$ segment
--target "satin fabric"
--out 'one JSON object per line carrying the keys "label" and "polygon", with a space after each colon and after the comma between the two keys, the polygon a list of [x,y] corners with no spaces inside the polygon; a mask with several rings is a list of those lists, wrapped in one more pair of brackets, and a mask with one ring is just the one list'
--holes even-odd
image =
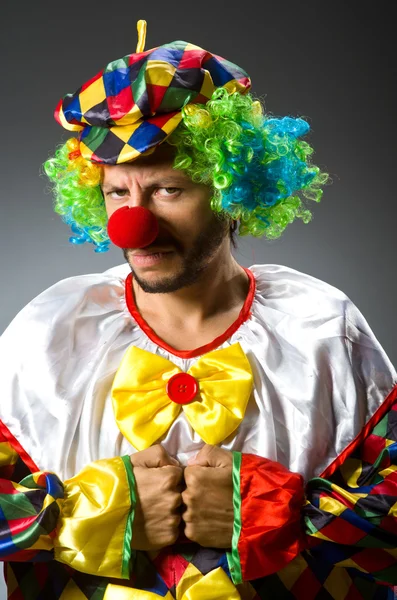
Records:
{"label": "satin fabric", "polygon": [[237,453],[233,453],[234,469],[240,462],[240,475],[238,486],[234,485],[233,495],[235,516],[242,521],[238,540],[233,535],[232,554],[238,552],[241,568],[240,574],[235,566],[232,580],[238,583],[255,579],[278,572],[299,554],[306,546],[305,537],[301,522],[301,509],[305,502],[302,476],[286,469],[279,464],[260,457],[244,454],[239,458]]}
{"label": "satin fabric", "polygon": [[55,558],[77,570],[95,575],[120,578],[128,578],[130,574],[130,562],[132,551],[130,546],[132,521],[130,487],[134,485],[129,479],[130,473],[121,457],[101,460],[87,466],[75,476],[64,483],[64,499],[57,501],[62,511],[54,543]]}
{"label": "satin fabric", "polygon": [[96,163],[117,164],[133,160],[148,151],[152,151],[172,133],[182,120],[182,109],[187,105],[204,104],[209,100],[217,87],[222,86],[230,93],[245,93],[251,88],[251,82],[246,72],[236,65],[193,44],[182,41],[176,41],[141,53],[131,54],[111,62],[102,71],[78,88],[75,93],[66,95],[57,105],[54,116],[58,123],[70,131],[79,131],[80,151],[83,157]]}
{"label": "satin fabric", "polygon": [[234,583],[243,582],[241,567],[241,563],[238,548],[238,544],[240,539],[242,527],[242,515],[241,511],[242,505],[242,501],[240,489],[240,480],[241,460],[242,454],[238,452],[232,452],[233,460],[232,478],[233,486],[233,509],[234,517],[231,549],[225,553],[226,555],[232,580]]}
{"label": "satin fabric", "polygon": [[194,377],[200,387],[197,396],[191,403],[182,406],[172,401],[166,392],[167,381],[176,374],[182,372],[174,363],[162,357],[134,347],[128,349],[116,374],[112,390],[113,407],[117,424],[124,435],[138,451],[149,447],[166,433],[182,409],[190,426],[206,443],[215,445],[221,442],[235,430],[244,418],[245,411],[252,389],[253,378],[249,362],[238,343],[227,348],[206,354],[190,367],[188,373]]}
{"label": "satin fabric", "polygon": [[[241,596],[234,585],[220,566],[204,576],[200,574],[185,581],[185,590],[181,592],[177,589],[177,599],[182,600],[240,600]],[[107,586],[103,600],[155,600],[160,599],[167,600],[171,600],[174,598],[169,591],[165,596],[144,590],[139,590],[111,584]]]}
{"label": "satin fabric", "polygon": [[63,485],[54,474],[42,472],[36,472],[25,477],[17,483],[4,477],[0,477],[0,561],[10,561],[11,557],[18,561],[30,561],[37,553],[42,553],[42,557],[53,548],[52,539],[54,535],[60,512],[58,504],[58,500],[63,496]]}
{"label": "satin fabric", "polygon": [[[256,290],[249,317],[221,347],[225,348],[238,342],[249,360],[254,378],[254,387],[241,425],[220,445],[225,449],[255,454],[278,462],[307,479],[319,474],[351,442],[387,396],[397,379],[395,370],[359,310],[341,291],[313,277],[280,265],[251,266],[256,282]],[[61,281],[41,294],[23,309],[0,339],[0,382],[2,393],[0,416],[40,469],[54,471],[63,480],[70,478],[91,461],[132,454],[135,450],[120,431],[114,418],[111,395],[112,384],[124,354],[132,345],[171,361],[186,372],[198,359],[182,359],[154,343],[140,328],[130,314],[125,301],[124,282],[129,270],[126,264],[103,273],[75,277]],[[181,411],[160,443],[184,465],[205,444]]]}
{"label": "satin fabric", "polygon": [[7,467],[16,463],[18,459],[18,454],[11,446],[8,442],[0,442],[0,468]]}

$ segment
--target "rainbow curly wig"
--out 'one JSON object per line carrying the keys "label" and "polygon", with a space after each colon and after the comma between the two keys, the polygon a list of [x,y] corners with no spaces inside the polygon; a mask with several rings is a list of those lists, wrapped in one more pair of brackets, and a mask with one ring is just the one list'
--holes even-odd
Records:
{"label": "rainbow curly wig", "polygon": [[[310,162],[313,150],[309,144],[301,139],[311,129],[304,119],[288,117],[278,118],[264,114],[261,104],[249,94],[230,93],[224,88],[217,88],[207,104],[189,104],[182,108],[182,122],[164,142],[176,147],[174,168],[184,171],[194,182],[206,184],[212,188],[211,208],[216,212],[239,222],[239,235],[264,236],[270,240],[280,236],[288,225],[298,218],[307,224],[313,216],[305,201],[320,201],[324,184],[328,182],[329,176]],[[110,243],[107,232],[107,217],[101,188],[102,166],[91,162],[80,156],[78,138],[69,138],[43,166],[52,184],[55,200],[54,209],[71,228],[73,234],[69,241],[75,244],[94,243],[96,253],[106,251]]]}

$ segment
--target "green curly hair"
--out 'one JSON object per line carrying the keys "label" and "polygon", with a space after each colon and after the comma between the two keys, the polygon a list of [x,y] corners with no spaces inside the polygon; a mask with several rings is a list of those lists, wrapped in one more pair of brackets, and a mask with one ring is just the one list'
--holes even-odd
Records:
{"label": "green curly hair", "polygon": [[[319,202],[322,196],[322,188],[329,180],[329,176],[310,162],[313,150],[309,144],[301,139],[311,128],[304,119],[288,117],[277,118],[264,114],[261,104],[249,94],[230,93],[224,88],[218,88],[206,104],[188,104],[182,110],[182,122],[165,142],[175,147],[174,168],[184,171],[194,182],[206,184],[212,188],[211,206],[213,211],[239,222],[239,235],[264,236],[270,240],[280,236],[288,225],[298,218],[308,223],[313,216],[305,200]],[[107,232],[107,215],[100,185],[103,173],[102,166],[88,161],[80,155],[78,138],[69,138],[44,165],[44,170],[52,183],[54,196],[54,209],[72,229],[71,243],[92,242],[96,252],[106,251],[110,243]]]}

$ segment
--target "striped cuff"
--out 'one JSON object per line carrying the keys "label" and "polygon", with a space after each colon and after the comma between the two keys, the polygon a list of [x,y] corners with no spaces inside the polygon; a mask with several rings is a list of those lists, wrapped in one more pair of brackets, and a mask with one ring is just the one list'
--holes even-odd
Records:
{"label": "striped cuff", "polygon": [[304,536],[301,524],[301,509],[304,503],[303,479],[300,475],[289,471],[278,463],[258,456],[233,452],[233,481],[234,527],[231,552],[226,553],[233,582],[237,584],[269,575],[278,571],[291,561],[304,548]]}

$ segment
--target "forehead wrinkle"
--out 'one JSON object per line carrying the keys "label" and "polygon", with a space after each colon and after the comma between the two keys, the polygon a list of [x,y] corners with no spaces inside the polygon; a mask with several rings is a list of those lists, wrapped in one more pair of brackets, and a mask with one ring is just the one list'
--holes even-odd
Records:
{"label": "forehead wrinkle", "polygon": [[120,187],[124,186],[129,188],[136,182],[142,188],[147,188],[152,187],[157,184],[183,184],[185,185],[191,181],[182,171],[174,170],[171,165],[156,165],[119,165],[112,167],[108,167],[104,169],[104,176],[102,185],[102,189],[106,190],[113,187]]}

